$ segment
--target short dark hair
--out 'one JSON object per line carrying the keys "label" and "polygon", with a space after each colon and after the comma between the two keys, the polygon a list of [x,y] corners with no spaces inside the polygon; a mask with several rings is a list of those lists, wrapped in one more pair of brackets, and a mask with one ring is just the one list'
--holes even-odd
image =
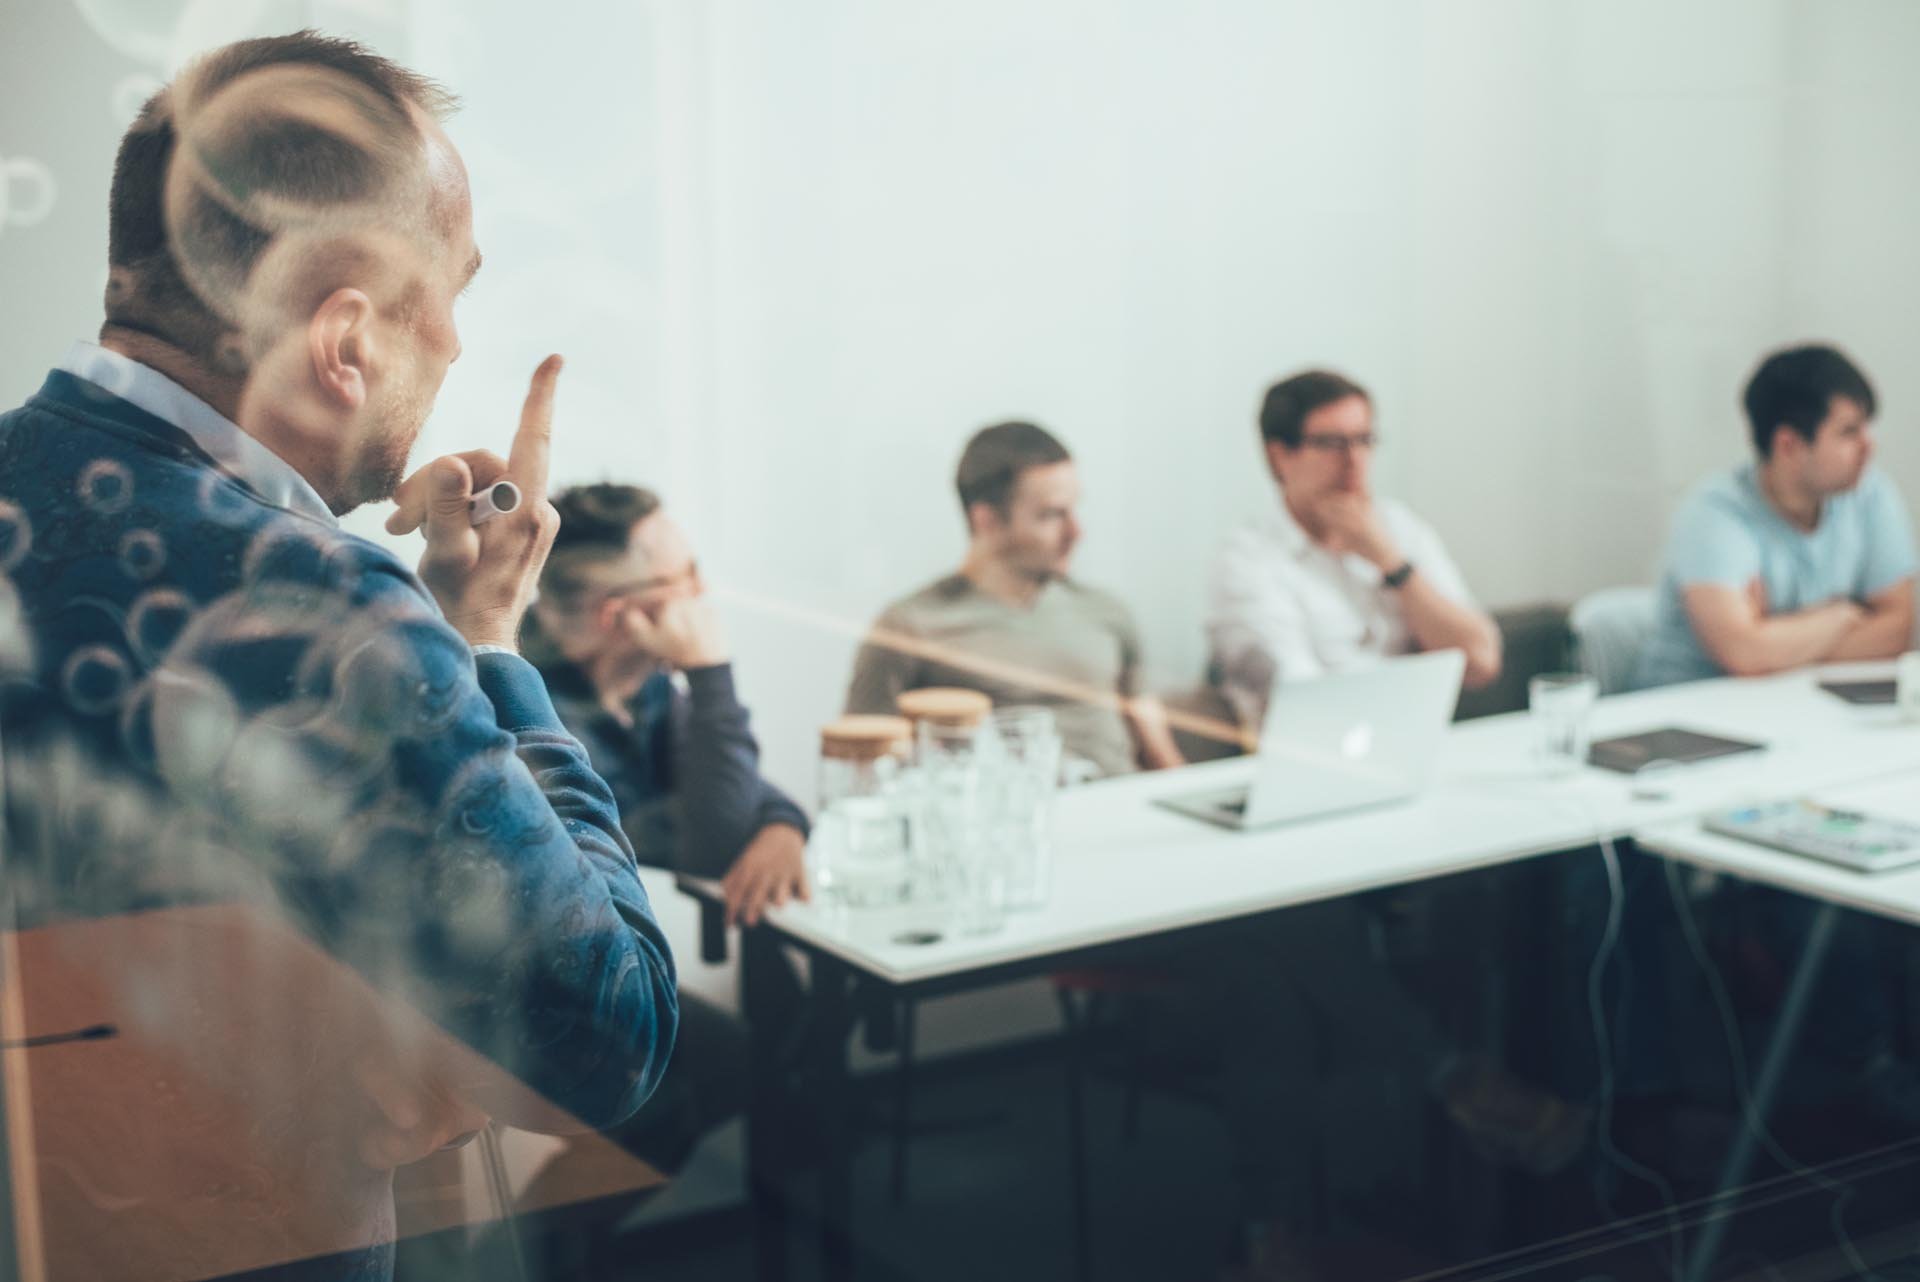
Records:
{"label": "short dark hair", "polygon": [[1070,461],[1072,455],[1055,436],[1031,422],[1011,421],[982,428],[969,439],[960,459],[956,474],[956,487],[964,515],[977,503],[985,503],[1004,516],[1020,475],[1031,468]]}
{"label": "short dark hair", "polygon": [[298,208],[318,215],[377,196],[392,175],[392,157],[292,110],[246,113],[238,126],[195,141],[196,157],[222,190],[205,192],[197,185],[176,211],[178,222],[169,228],[166,188],[180,143],[177,122],[186,100],[208,102],[216,91],[267,67],[313,69],[336,77],[344,93],[329,93],[330,105],[346,104],[370,126],[375,144],[418,135],[406,111],[410,103],[438,119],[451,114],[456,100],[436,83],[347,40],[305,30],[293,34],[240,41],[208,53],[148,101],[122,140],[115,161],[109,197],[109,285],[106,299],[107,325],[149,333],[204,360],[214,360],[220,339],[235,327],[230,313],[235,295],[279,230],[261,211]]}
{"label": "short dark hair", "polygon": [[541,576],[540,591],[564,607],[576,601],[590,584],[584,573],[589,567],[616,559],[627,551],[635,525],[662,509],[661,500],[653,490],[633,485],[602,483],[567,488],[549,498],[561,520]]}
{"label": "short dark hair", "polygon": [[1295,374],[1272,385],[1265,395],[1259,414],[1260,432],[1263,440],[1279,443],[1289,449],[1300,449],[1305,420],[1313,411],[1355,395],[1371,403],[1370,394],[1361,386],[1342,375],[1326,370],[1314,369]]}
{"label": "short dark hair", "polygon": [[1877,412],[1875,393],[1861,370],[1833,346],[1811,344],[1777,351],[1765,358],[1747,383],[1742,399],[1756,449],[1761,458],[1769,458],[1777,428],[1785,426],[1810,443],[1829,413],[1834,397],[1843,397],[1858,404],[1869,418]]}

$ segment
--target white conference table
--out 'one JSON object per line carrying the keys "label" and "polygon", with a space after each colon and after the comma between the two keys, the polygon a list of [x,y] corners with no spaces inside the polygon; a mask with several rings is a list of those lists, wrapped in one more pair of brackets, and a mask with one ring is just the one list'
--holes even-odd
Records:
{"label": "white conference table", "polygon": [[[1053,890],[1046,907],[1010,915],[1004,927],[988,935],[959,935],[932,909],[846,910],[822,903],[791,903],[768,914],[766,929],[810,955],[820,1027],[851,1029],[846,987],[855,977],[899,995],[951,991],[1119,954],[1128,945],[1319,900],[1400,885],[1633,836],[1682,858],[1829,900],[1920,922],[1920,872],[1896,875],[1905,897],[1860,887],[1861,876],[1701,834],[1698,818],[1719,807],[1799,795],[1840,798],[1867,781],[1920,773],[1920,724],[1903,722],[1890,706],[1853,706],[1817,688],[1819,678],[1888,676],[1885,663],[1844,665],[1768,678],[1712,681],[1601,699],[1591,717],[1594,739],[1670,726],[1763,742],[1764,750],[1662,772],[1656,796],[1627,776],[1589,767],[1555,777],[1543,776],[1533,757],[1534,728],[1525,712],[1454,725],[1431,786],[1411,802],[1244,833],[1214,827],[1161,808],[1156,799],[1246,781],[1254,763],[1241,758],[1091,784],[1062,794],[1056,803]],[[843,1140],[825,1161],[824,1239],[830,1273],[845,1271],[849,1258]],[[845,1080],[845,1038],[828,1032],[811,1060],[815,1083]],[[680,888],[711,905],[719,900],[717,883],[682,877]],[[759,1252],[762,1277],[784,1272],[784,1251],[769,1243]],[[784,1218],[757,1194],[765,1227],[783,1233]],[[844,1109],[844,1100],[829,1100],[822,1115]]]}
{"label": "white conference table", "polygon": [[[1920,865],[1868,874],[1708,832],[1697,823],[1677,822],[1646,829],[1637,835],[1642,847],[1676,860],[1823,901],[1920,926]],[[1920,780],[1909,766],[1896,766],[1892,771],[1829,786],[1802,787],[1793,794],[1835,807],[1920,824]]]}
{"label": "white conference table", "polygon": [[[1011,914],[1004,928],[986,936],[961,936],[928,909],[846,911],[823,903],[793,903],[768,914],[773,930],[812,953],[830,956],[885,984],[914,985],[1329,898],[1595,844],[1669,826],[1742,801],[1799,795],[1920,767],[1920,726],[1901,722],[1891,708],[1851,706],[1817,688],[1814,673],[1707,682],[1600,700],[1593,715],[1594,738],[1671,725],[1764,742],[1767,750],[1682,768],[1661,781],[1665,799],[1639,799],[1628,776],[1588,767],[1566,776],[1544,779],[1532,759],[1533,727],[1523,712],[1453,726],[1432,785],[1412,802],[1245,833],[1217,828],[1156,806],[1155,799],[1246,781],[1254,763],[1242,758],[1095,783],[1063,793],[1056,802],[1054,886],[1044,909]],[[1793,869],[1808,894],[1851,875]],[[1822,669],[1820,675],[1886,675],[1882,664]],[[712,883],[682,878],[682,889],[709,900],[718,893]]]}
{"label": "white conference table", "polygon": [[[1842,907],[1920,926],[1920,865],[1876,873],[1865,873],[1708,832],[1697,822],[1680,821],[1645,830],[1636,838],[1642,849],[1708,870],[1792,892],[1818,903],[1771,1035],[1741,1102],[1750,1124],[1738,1130],[1701,1220],[1702,1230],[1682,1275],[1686,1282],[1705,1280],[1732,1218],[1759,1140],[1756,1127],[1765,1125],[1815,989]],[[1797,795],[1839,808],[1920,824],[1920,777],[1904,763],[1871,778],[1798,789]]]}

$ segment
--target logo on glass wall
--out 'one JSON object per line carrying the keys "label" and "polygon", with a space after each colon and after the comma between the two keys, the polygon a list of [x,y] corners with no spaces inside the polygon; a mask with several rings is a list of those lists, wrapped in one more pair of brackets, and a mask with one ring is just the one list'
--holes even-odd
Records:
{"label": "logo on glass wall", "polygon": [[123,129],[132,124],[148,100],[165,87],[159,79],[147,73],[135,73],[121,79],[112,90],[110,107],[116,124]]}
{"label": "logo on glass wall", "polygon": [[53,174],[43,162],[25,157],[0,157],[0,235],[10,227],[30,227],[43,221],[50,215],[56,199],[57,189]]}

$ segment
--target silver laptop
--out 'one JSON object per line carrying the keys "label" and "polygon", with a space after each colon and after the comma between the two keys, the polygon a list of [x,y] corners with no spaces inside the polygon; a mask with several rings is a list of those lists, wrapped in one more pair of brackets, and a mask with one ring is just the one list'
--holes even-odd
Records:
{"label": "silver laptop", "polygon": [[1424,789],[1433,772],[1460,693],[1465,656],[1455,649],[1391,659],[1370,668],[1305,681],[1277,683],[1265,716],[1251,783],[1156,799],[1160,805],[1192,817],[1232,828],[1253,829],[1411,799]]}

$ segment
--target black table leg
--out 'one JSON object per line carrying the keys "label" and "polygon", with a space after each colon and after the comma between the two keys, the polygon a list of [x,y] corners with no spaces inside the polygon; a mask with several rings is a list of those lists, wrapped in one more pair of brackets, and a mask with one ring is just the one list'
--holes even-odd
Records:
{"label": "black table leg", "polygon": [[743,950],[742,965],[743,1007],[749,1034],[750,1080],[746,1138],[747,1177],[752,1214],[755,1275],[759,1282],[784,1282],[788,1274],[788,1241],[790,1217],[785,1179],[789,1170],[791,1094],[784,1079],[788,1069],[779,1024],[767,1018],[763,992],[768,982],[752,950]]}
{"label": "black table leg", "polygon": [[1728,1229],[1759,1140],[1758,1127],[1765,1125],[1839,918],[1839,908],[1823,900],[1811,924],[1750,1097],[1750,1116],[1743,1117],[1707,1208],[1701,1232],[1682,1275],[1684,1282],[1705,1282]]}
{"label": "black table leg", "polygon": [[852,1272],[851,1159],[848,1042],[853,1022],[851,1008],[852,974],[846,965],[835,959],[817,954],[811,964],[809,1038],[806,1069],[808,1088],[817,1103],[822,1278],[833,1280],[848,1278]]}

